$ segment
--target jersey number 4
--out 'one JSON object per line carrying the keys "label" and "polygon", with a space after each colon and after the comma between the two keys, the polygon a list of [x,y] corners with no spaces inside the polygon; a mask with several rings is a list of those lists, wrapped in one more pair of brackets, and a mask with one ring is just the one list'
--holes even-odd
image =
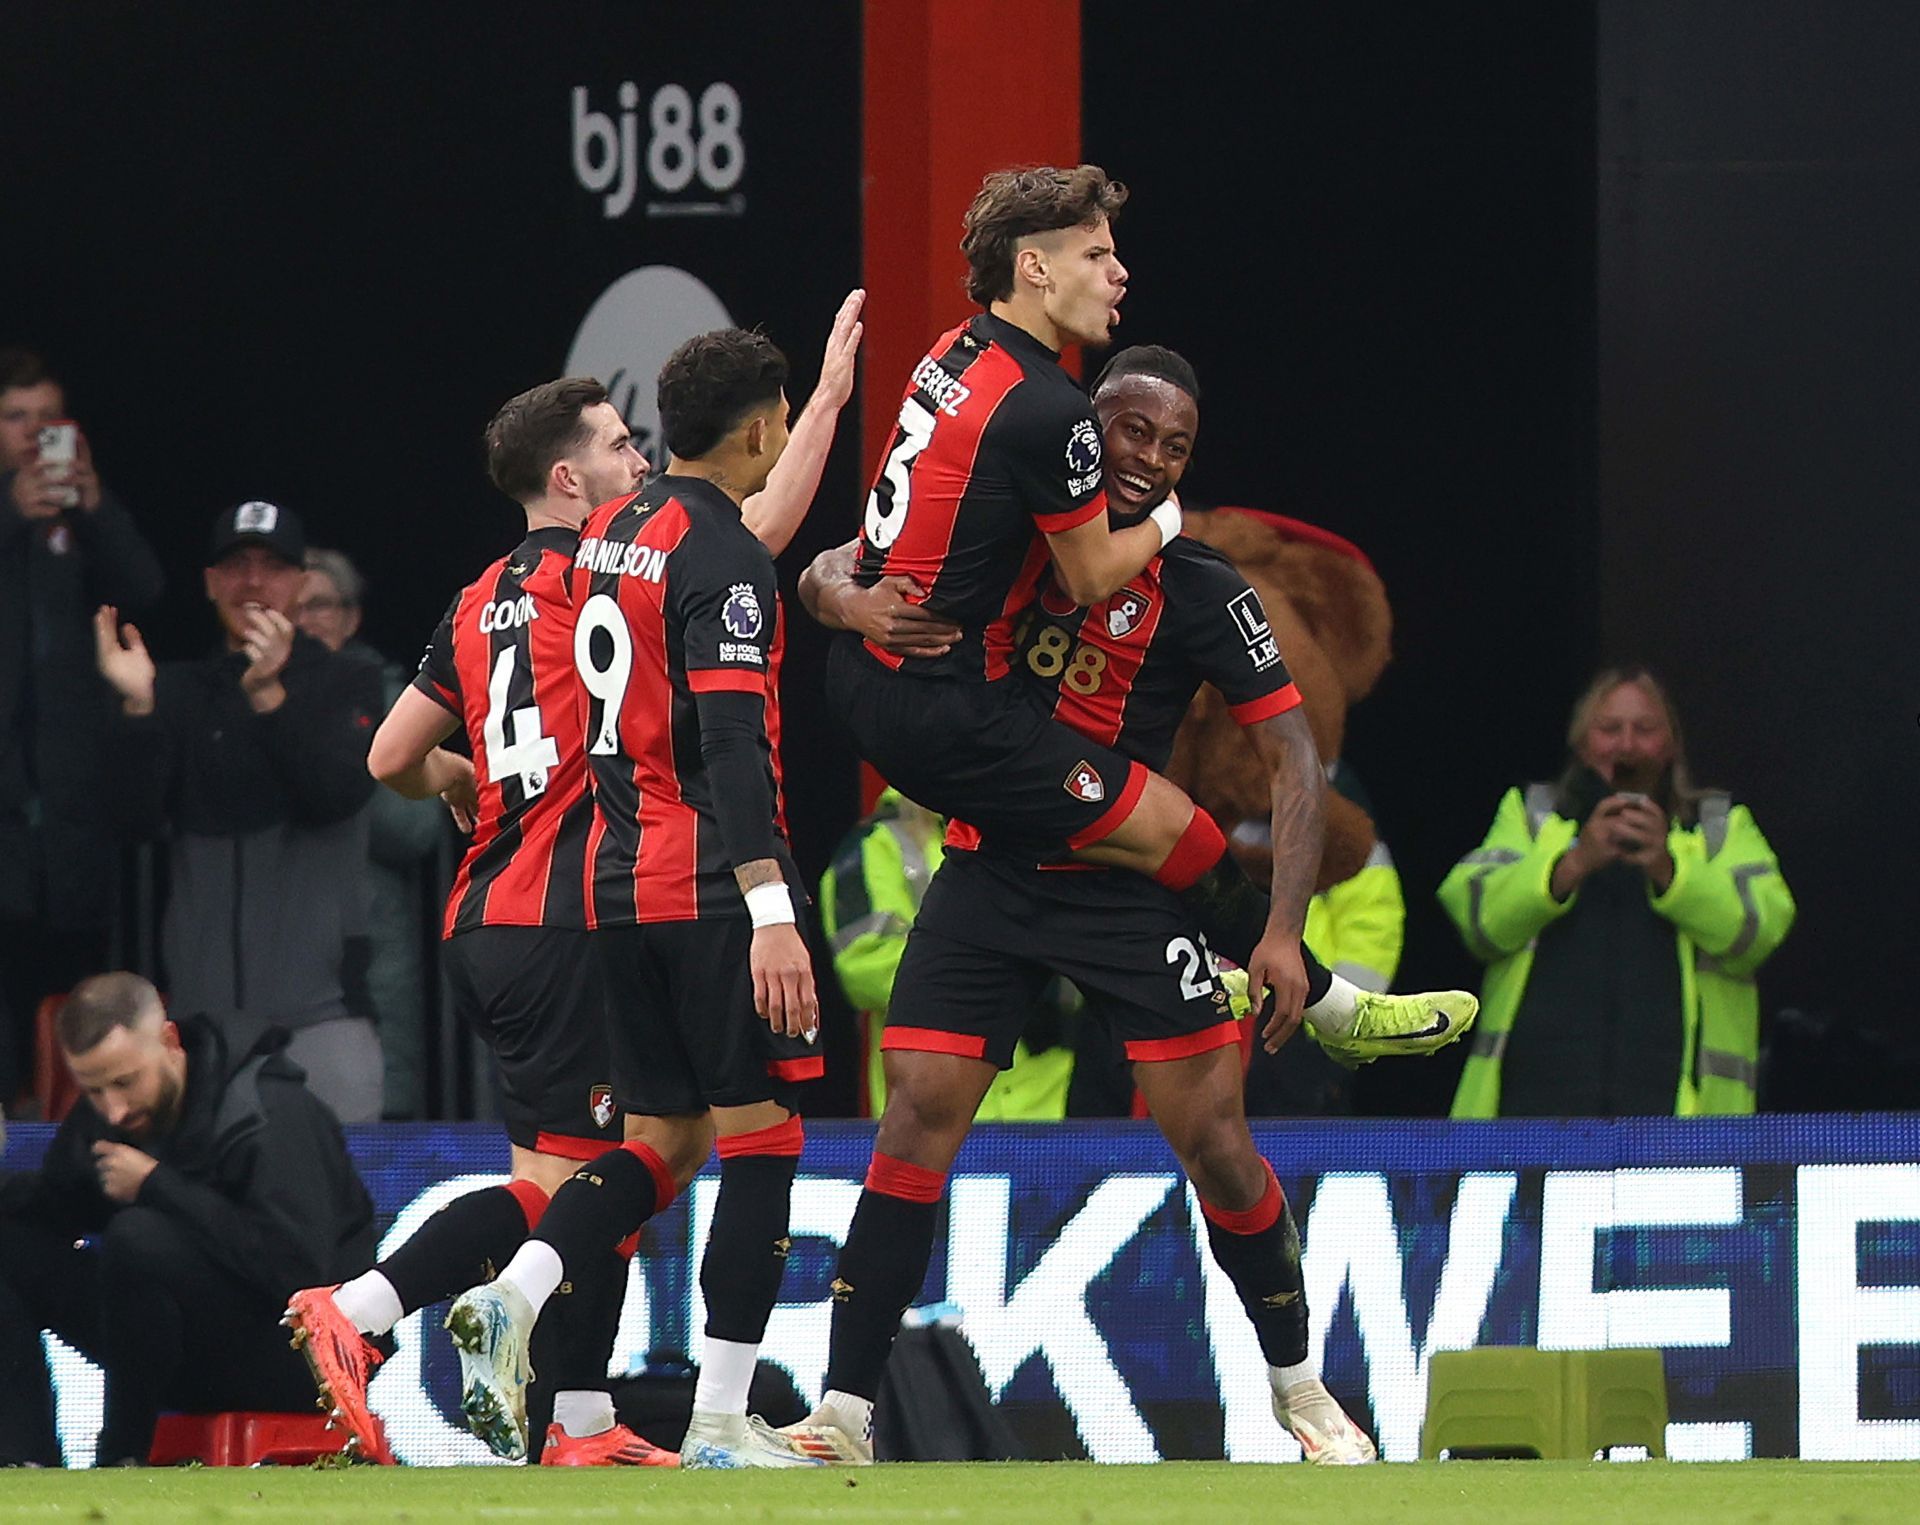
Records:
{"label": "jersey number 4", "polygon": [[531,798],[545,792],[550,770],[558,767],[560,761],[556,739],[544,734],[543,721],[537,703],[509,709],[513,682],[519,651],[511,645],[500,652],[493,667],[488,688],[488,706],[482,730],[489,778],[496,783],[516,774],[526,797]]}
{"label": "jersey number 4", "polygon": [[892,546],[902,531],[910,505],[911,471],[914,461],[930,442],[937,418],[911,395],[903,404],[899,415],[897,437],[867,502],[863,524],[866,542],[876,549],[885,550]]}

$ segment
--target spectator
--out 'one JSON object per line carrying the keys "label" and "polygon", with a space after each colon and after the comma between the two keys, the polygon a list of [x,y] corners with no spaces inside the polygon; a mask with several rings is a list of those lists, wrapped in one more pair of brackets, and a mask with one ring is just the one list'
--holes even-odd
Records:
{"label": "spectator", "polygon": [[43,997],[106,965],[117,882],[117,848],[99,807],[104,787],[100,752],[111,699],[94,666],[90,614],[103,601],[138,613],[158,599],[162,581],[159,563],[123,505],[102,486],[84,434],[78,435],[71,469],[39,460],[39,431],[67,414],[63,389],[38,357],[22,349],[0,350],[0,582],[10,594],[0,607],[0,1104],[21,1090],[34,1012]]}
{"label": "spectator", "polygon": [[368,1018],[352,1015],[346,1000],[348,940],[365,932],[366,803],[374,786],[364,764],[379,699],[378,673],[295,630],[291,620],[303,572],[304,535],[293,512],[255,500],[222,513],[215,524],[204,582],[225,640],[205,658],[155,665],[133,625],[119,626],[112,608],[95,615],[99,667],[123,700],[110,740],[111,804],[128,830],[165,836],[169,847],[169,892],[161,936],[172,1002],[221,1023],[233,1048],[246,1050],[268,1025],[291,1029],[290,1057],[307,1072],[313,1090],[344,1121],[370,1121],[381,1115],[382,1075],[378,1036]]}
{"label": "spectator", "polygon": [[[423,918],[423,876],[437,847],[448,838],[449,818],[438,799],[410,800],[389,789],[376,789],[366,809],[369,829],[369,950],[365,988],[379,1031],[384,1060],[384,1117],[413,1119],[424,1112],[425,979],[423,946],[430,923]],[[360,637],[365,583],[351,559],[337,550],[309,548],[297,606],[298,628],[340,656],[366,664],[379,673],[383,715],[413,677],[413,669],[386,660]]]}
{"label": "spectator", "polygon": [[[1385,841],[1376,837],[1374,848],[1359,872],[1310,898],[1302,940],[1324,966],[1363,989],[1384,993],[1392,987],[1404,944],[1405,910],[1401,879]],[[1352,1114],[1352,1071],[1330,1059],[1318,1044],[1295,1042],[1270,1055],[1260,1044],[1251,1044],[1246,1087],[1246,1108],[1249,1116],[1342,1116]],[[1265,820],[1241,823],[1233,835],[1236,854],[1258,881],[1270,874]],[[1372,818],[1373,804],[1351,765],[1342,758],[1327,766],[1328,785]],[[1257,828],[1254,843],[1241,841],[1249,826]]]}
{"label": "spectator", "polygon": [[[942,861],[943,820],[889,788],[839,844],[821,883],[820,910],[838,978],[849,1002],[864,1017],[867,1082],[861,1093],[870,1116],[884,1110],[885,1086],[880,1045],[893,983],[910,929],[930,880]],[[982,1120],[1053,1120],[1064,1116],[1075,1061],[1062,1029],[1081,1004],[1077,990],[1057,978],[1050,983],[1016,1047],[1012,1066],[995,1077],[976,1115]]]}
{"label": "spectator", "polygon": [[145,1462],[162,1409],[306,1411],[312,1400],[312,1380],[277,1323],[289,1293],[306,1283],[337,1281],[366,1267],[374,1251],[373,1205],[347,1154],[338,1125],[306,1090],[277,1033],[244,1052],[229,1047],[220,1026],[200,1018],[168,1021],[155,987],[136,975],[110,972],[81,981],[61,1009],[57,1030],[62,1051],[84,1098],[61,1125],[38,1172],[0,1177],[0,1464],[60,1465],[51,1389],[38,1331],[48,1328],[105,1368],[105,1421],[95,1453],[98,1463]]}
{"label": "spectator", "polygon": [[1757,969],[1787,935],[1796,911],[1771,849],[1746,807],[1691,782],[1677,715],[1663,687],[1641,667],[1603,670],[1576,704],[1567,736],[1572,760],[1558,781],[1508,790],[1485,841],[1450,872],[1438,894],[1473,955],[1489,964],[1480,1019],[1452,1110],[1455,1117],[1746,1113],[1755,1110],[1758,1039]]}

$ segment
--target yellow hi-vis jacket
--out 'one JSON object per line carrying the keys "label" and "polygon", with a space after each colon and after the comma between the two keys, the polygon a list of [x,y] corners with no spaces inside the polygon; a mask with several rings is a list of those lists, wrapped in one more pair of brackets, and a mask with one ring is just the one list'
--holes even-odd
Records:
{"label": "yellow hi-vis jacket", "polygon": [[1378,841],[1359,872],[1310,898],[1302,939],[1321,965],[1367,991],[1384,992],[1391,988],[1404,947],[1405,911],[1402,884],[1391,855],[1385,844]]}
{"label": "yellow hi-vis jacket", "polygon": [[[1676,869],[1667,891],[1649,896],[1653,910],[1673,925],[1681,977],[1684,1044],[1673,1109],[1678,1116],[1751,1113],[1756,1105],[1759,1007],[1754,975],[1791,929],[1796,908],[1772,850],[1747,809],[1717,791],[1701,797],[1696,825],[1671,825],[1667,844]],[[1538,933],[1579,905],[1578,889],[1562,904],[1548,888],[1554,864],[1576,839],[1577,824],[1554,813],[1555,786],[1535,784],[1506,792],[1484,843],[1457,863],[1436,894],[1472,954],[1487,964],[1480,1014],[1450,1114],[1456,1118],[1492,1118],[1499,1112],[1501,1063],[1529,975]]]}
{"label": "yellow hi-vis jacket", "polygon": [[[868,1085],[871,1114],[878,1117],[884,1109],[886,1092],[880,1042],[896,974],[909,932],[932,876],[943,860],[943,823],[925,813],[903,809],[902,795],[890,788],[883,791],[874,810],[843,839],[821,881],[819,906],[837,977],[851,1005],[868,1015]],[[1019,1042],[1012,1067],[996,1076],[976,1115],[982,1121],[1058,1120],[1064,1116],[1073,1067],[1073,1049],[1064,1043],[1036,1056]]]}

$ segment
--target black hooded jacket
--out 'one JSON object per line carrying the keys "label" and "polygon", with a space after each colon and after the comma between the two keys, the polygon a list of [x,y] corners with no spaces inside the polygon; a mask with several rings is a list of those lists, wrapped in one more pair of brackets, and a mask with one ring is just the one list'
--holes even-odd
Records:
{"label": "black hooded jacket", "polygon": [[122,1207],[101,1193],[91,1154],[97,1141],[130,1142],[159,1160],[133,1204],[177,1220],[212,1259],[262,1294],[262,1303],[276,1311],[300,1287],[336,1283],[368,1268],[375,1252],[374,1211],[332,1113],[305,1088],[304,1072],[283,1053],[288,1036],[273,1029],[234,1063],[219,1028],[202,1018],[178,1023],[187,1058],[186,1090],[179,1119],[167,1135],[141,1140],[122,1139],[84,1099],[76,1103],[54,1138],[40,1170],[0,1176],[0,1234],[8,1219],[37,1221],[77,1235],[99,1232]]}

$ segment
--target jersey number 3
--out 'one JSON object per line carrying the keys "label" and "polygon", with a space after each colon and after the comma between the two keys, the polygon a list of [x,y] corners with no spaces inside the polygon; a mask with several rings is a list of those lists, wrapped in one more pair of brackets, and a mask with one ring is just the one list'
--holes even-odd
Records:
{"label": "jersey number 3", "polygon": [[929,445],[936,422],[936,416],[910,396],[903,404],[898,419],[898,435],[866,504],[863,526],[866,541],[877,550],[891,548],[901,532],[910,506],[910,474],[915,459]]}

